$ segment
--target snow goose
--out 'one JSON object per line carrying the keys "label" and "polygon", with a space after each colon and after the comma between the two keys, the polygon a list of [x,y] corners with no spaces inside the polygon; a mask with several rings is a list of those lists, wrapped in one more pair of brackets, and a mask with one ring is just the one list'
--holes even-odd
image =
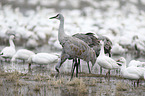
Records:
{"label": "snow goose", "polygon": [[112,47],[111,51],[113,55],[114,54],[117,55],[122,54],[126,52],[126,49],[125,49],[117,43],[115,43]]}
{"label": "snow goose", "polygon": [[122,57],[118,60],[119,64],[123,65],[121,67],[121,72],[123,77],[129,79],[133,80],[137,80],[137,87],[139,83],[139,79],[144,78],[145,80],[145,73],[144,75],[145,71],[145,68],[141,67],[132,66],[128,67],[126,67],[126,59],[123,57]]}
{"label": "snow goose", "polygon": [[100,67],[106,68],[104,69],[108,69],[108,72],[105,74],[108,75],[108,73],[110,78],[110,70],[112,69],[116,69],[120,68],[120,67],[115,60],[114,60],[108,56],[105,55],[104,50],[104,42],[102,41],[100,41],[101,46],[101,50],[99,55],[97,59],[97,63],[101,66]]}
{"label": "snow goose", "polygon": [[128,67],[132,66],[139,67],[144,67],[145,66],[145,62],[143,62],[136,60],[131,60],[128,65]]}
{"label": "snow goose", "polygon": [[14,35],[11,35],[9,39],[9,42],[10,46],[9,47],[5,47],[0,53],[1,56],[6,59],[8,58],[12,58],[12,57],[15,53],[16,52],[15,47],[13,40],[14,39]]}
{"label": "snow goose", "polygon": [[25,49],[19,49],[12,58],[11,61],[13,62],[17,59],[23,60],[23,63],[26,59],[27,61],[30,56],[35,54],[35,53],[29,50]]}
{"label": "snow goose", "polygon": [[33,63],[41,65],[48,65],[48,64],[57,62],[59,57],[57,54],[43,53],[38,53],[34,55],[31,55],[28,59],[29,66],[30,68],[32,63]]}

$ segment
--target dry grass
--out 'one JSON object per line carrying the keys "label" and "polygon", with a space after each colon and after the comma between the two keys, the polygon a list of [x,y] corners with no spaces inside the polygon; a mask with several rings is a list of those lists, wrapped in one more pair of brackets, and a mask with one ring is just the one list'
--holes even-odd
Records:
{"label": "dry grass", "polygon": [[119,91],[127,91],[129,89],[129,85],[125,83],[121,82],[117,82],[116,86],[116,90]]}
{"label": "dry grass", "polygon": [[34,80],[37,81],[42,81],[41,75],[39,74],[38,74],[34,76]]}
{"label": "dry grass", "polygon": [[12,73],[7,75],[6,77],[6,81],[15,82],[19,80],[19,72],[16,71],[12,72]]}
{"label": "dry grass", "polygon": [[4,85],[3,84],[3,80],[0,80],[0,86]]}
{"label": "dry grass", "polygon": [[48,76],[44,76],[39,74],[35,75],[34,76],[34,80],[37,81],[45,81],[49,80],[49,77]]}
{"label": "dry grass", "polygon": [[37,92],[40,91],[40,87],[37,85],[36,84],[33,90]]}
{"label": "dry grass", "polygon": [[54,88],[57,88],[63,84],[65,84],[65,78],[61,78],[57,80],[54,78],[50,80],[48,80],[48,84],[52,86],[54,86]]}
{"label": "dry grass", "polygon": [[87,93],[88,91],[88,89],[84,81],[82,80],[84,79],[74,78],[73,80],[66,83],[66,84],[70,86],[74,86],[75,89],[76,87],[76,91],[77,89],[79,94],[82,93]]}
{"label": "dry grass", "polygon": [[115,94],[115,96],[125,96],[122,92],[116,91]]}

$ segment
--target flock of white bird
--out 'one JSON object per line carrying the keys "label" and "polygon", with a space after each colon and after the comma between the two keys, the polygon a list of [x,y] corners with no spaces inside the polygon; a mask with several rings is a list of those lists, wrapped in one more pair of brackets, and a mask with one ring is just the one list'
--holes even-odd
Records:
{"label": "flock of white bird", "polygon": [[[53,20],[49,20],[49,16],[50,17],[57,13],[54,9],[49,9],[37,7],[36,11],[32,10],[26,12],[25,15],[21,12],[20,12],[19,8],[12,9],[11,5],[4,5],[6,6],[1,6],[0,11],[0,36],[1,40],[8,38],[8,34],[15,34],[15,36],[11,35],[9,39],[10,46],[6,47],[1,50],[1,57],[6,58],[4,59],[11,58],[12,63],[15,59],[27,60],[31,66],[31,63],[44,64],[48,64],[54,62],[58,62],[59,56],[55,54],[45,53],[39,53],[35,54],[35,53],[29,50],[25,49],[20,49],[16,51],[15,46],[13,42],[14,37],[18,39],[15,40],[20,40],[22,39],[27,40],[24,45],[27,47],[31,47],[35,48],[42,44],[48,44],[54,48],[58,49],[62,48],[57,38],[58,25],[57,21]],[[64,10],[60,12],[65,16],[65,31],[68,35],[72,35],[78,33],[84,33],[91,32],[95,33],[97,38],[97,34],[103,35],[108,37],[113,43],[112,50],[112,54],[122,54],[126,52],[130,49],[135,49],[140,51],[140,55],[145,53],[145,34],[144,30],[145,20],[145,12],[131,12],[126,16],[123,10],[115,10],[115,8],[119,6],[115,6],[111,9],[110,7],[107,12],[103,12],[98,9],[87,7],[82,11],[77,9],[73,10]],[[104,68],[109,70],[113,69],[120,68],[122,73],[123,77],[130,79],[134,79],[138,80],[141,78],[145,78],[145,62],[133,60],[127,65],[125,58],[121,57],[117,62],[111,58],[105,55],[103,47],[102,48],[99,56],[97,59],[97,63]],[[121,68],[117,63],[122,64]],[[103,44],[102,42],[102,46],[104,46]]]}

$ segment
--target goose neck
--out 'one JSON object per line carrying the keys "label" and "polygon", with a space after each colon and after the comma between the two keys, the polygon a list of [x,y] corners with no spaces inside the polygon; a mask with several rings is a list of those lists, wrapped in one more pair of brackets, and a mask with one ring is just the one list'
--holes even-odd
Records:
{"label": "goose neck", "polygon": [[101,47],[100,55],[104,55],[104,42]]}
{"label": "goose neck", "polygon": [[126,62],[123,62],[125,63],[121,66],[121,70],[125,70],[126,68]]}
{"label": "goose neck", "polygon": [[10,47],[16,48],[15,47],[14,43],[12,39],[9,39]]}

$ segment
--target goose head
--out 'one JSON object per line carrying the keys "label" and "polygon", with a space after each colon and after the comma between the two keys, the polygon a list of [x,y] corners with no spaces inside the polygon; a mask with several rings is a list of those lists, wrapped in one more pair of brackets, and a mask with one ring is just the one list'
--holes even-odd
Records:
{"label": "goose head", "polygon": [[15,35],[11,35],[10,38],[12,40],[16,39],[15,38]]}
{"label": "goose head", "polygon": [[117,61],[117,64],[120,66],[126,66],[126,59],[124,57],[120,57]]}
{"label": "goose head", "polygon": [[59,20],[64,19],[63,15],[61,14],[57,14],[56,16],[48,18],[51,19],[58,19]]}

